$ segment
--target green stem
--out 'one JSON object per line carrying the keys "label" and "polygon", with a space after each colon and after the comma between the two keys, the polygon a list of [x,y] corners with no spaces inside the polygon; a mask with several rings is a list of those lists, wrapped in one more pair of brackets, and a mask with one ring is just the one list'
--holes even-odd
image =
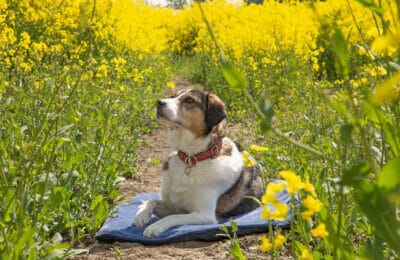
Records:
{"label": "green stem", "polygon": [[[271,219],[268,219],[268,225],[269,235],[269,239],[272,244],[274,243],[274,238],[272,224]],[[275,252],[274,253],[274,248],[272,248],[271,251],[271,259],[274,260]]]}
{"label": "green stem", "polygon": [[364,37],[360,27],[355,17],[353,10],[349,1],[350,0],[347,0],[347,2],[348,8],[352,17],[352,19],[354,23],[356,26],[358,32],[361,38],[363,43],[365,44],[363,45],[366,45],[366,41]]}
{"label": "green stem", "polygon": [[297,206],[295,202],[295,200],[293,196],[291,196],[290,203],[292,210],[290,213],[291,214],[290,227],[290,232],[291,242],[292,252],[295,252],[295,248],[294,241],[296,240],[295,235],[295,231],[294,233],[295,227],[295,216],[299,216],[298,212],[297,211]]}
{"label": "green stem", "polygon": [[[338,218],[337,227],[336,237],[340,242],[341,227],[343,208],[343,198],[344,200],[343,191],[343,185],[340,185],[339,198]],[[338,258],[338,244],[340,243],[334,243],[334,248],[333,252],[334,256],[334,260]]]}
{"label": "green stem", "polygon": [[200,10],[203,20],[205,23],[207,27],[209,33],[211,37],[213,42],[214,42],[216,48],[220,55],[222,61],[226,61],[224,54],[224,53],[219,45],[216,37],[208,20],[205,15],[204,11],[202,8],[201,4],[199,0],[194,1],[196,2]]}
{"label": "green stem", "polygon": [[348,93],[350,99],[350,103],[356,120],[355,119],[355,124],[358,129],[359,129],[360,133],[361,142],[363,147],[364,152],[365,151],[372,170],[372,172],[376,173],[378,172],[378,168],[375,161],[372,153],[371,146],[367,138],[367,134],[365,128],[360,123],[361,118],[362,120],[361,114],[356,104],[355,105],[353,90],[351,89],[349,80],[347,77],[346,81],[345,86]]}

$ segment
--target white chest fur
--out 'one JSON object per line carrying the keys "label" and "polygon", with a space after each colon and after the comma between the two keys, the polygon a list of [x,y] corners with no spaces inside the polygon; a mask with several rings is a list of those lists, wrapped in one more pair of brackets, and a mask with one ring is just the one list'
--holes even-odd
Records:
{"label": "white chest fur", "polygon": [[208,207],[211,210],[215,210],[216,203],[220,195],[229,189],[236,181],[239,177],[242,170],[243,164],[241,156],[236,147],[232,150],[232,154],[228,156],[221,156],[213,159],[209,159],[198,163],[187,171],[186,166],[175,154],[170,157],[168,162],[169,166],[167,170],[162,172],[162,184],[161,195],[163,200],[176,209],[190,212],[203,209]]}

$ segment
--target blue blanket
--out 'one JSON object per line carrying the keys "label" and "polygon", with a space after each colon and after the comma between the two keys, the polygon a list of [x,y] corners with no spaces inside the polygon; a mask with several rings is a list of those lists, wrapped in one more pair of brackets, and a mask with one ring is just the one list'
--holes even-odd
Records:
{"label": "blue blanket", "polygon": [[[132,202],[128,204],[122,204],[116,207],[116,211],[114,216],[107,219],[96,235],[96,239],[105,242],[121,241],[132,242],[138,242],[145,245],[156,245],[193,240],[198,240],[209,241],[222,239],[216,235],[224,233],[219,229],[221,225],[226,225],[230,229],[229,219],[222,219],[218,224],[200,225],[186,225],[174,227],[166,231],[157,237],[153,238],[148,238],[143,236],[144,227],[136,227],[133,223],[134,217],[142,201],[159,197],[159,193],[141,193],[134,197]],[[241,236],[251,234],[268,232],[268,222],[260,219],[262,208],[258,208],[248,213],[233,217],[238,226],[237,236]],[[273,227],[288,228],[290,216],[287,216],[286,220],[281,222],[275,220],[271,223]],[[290,195],[285,190],[277,194],[278,199],[282,202],[289,203]],[[159,219],[153,215],[150,221],[150,225]]]}

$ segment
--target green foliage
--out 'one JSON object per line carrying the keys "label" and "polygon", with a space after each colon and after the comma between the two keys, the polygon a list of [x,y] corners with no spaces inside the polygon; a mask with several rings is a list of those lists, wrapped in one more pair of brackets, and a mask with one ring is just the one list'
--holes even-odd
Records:
{"label": "green foliage", "polygon": [[224,225],[220,227],[220,230],[223,231],[225,236],[229,239],[231,244],[230,247],[230,255],[236,259],[239,260],[245,260],[246,258],[243,253],[240,246],[237,236],[237,232],[238,228],[236,222],[232,219],[230,219],[230,230],[228,230],[228,226]]}
{"label": "green foliage", "polygon": [[350,67],[349,65],[350,55],[347,45],[347,43],[343,36],[341,31],[338,29],[336,29],[332,37],[333,44],[333,48],[335,52],[335,65],[337,73],[345,77],[349,75]]}
{"label": "green foliage", "polygon": [[[262,95],[258,104],[253,97],[259,97],[258,86],[246,82],[264,82],[261,75],[255,75],[244,68],[242,72],[224,60],[225,54],[221,53],[222,72],[230,88],[235,92],[241,91],[247,101],[240,100],[240,104],[233,99],[229,100],[231,106],[239,106],[238,110],[254,111],[258,116],[262,132],[270,130],[271,137],[261,141],[274,152],[258,155],[270,175],[280,169],[292,168],[304,176],[309,176],[316,184],[316,188],[326,207],[320,212],[319,219],[324,222],[329,236],[319,243],[310,241],[310,224],[299,218],[292,218],[292,233],[296,232],[298,237],[295,241],[292,235],[293,253],[299,256],[307,253],[311,248],[314,258],[353,259],[357,256],[379,259],[391,257],[398,258],[400,245],[400,221],[398,213],[399,201],[399,177],[400,162],[399,158],[400,122],[398,91],[398,78],[396,72],[399,51],[397,48],[397,55],[380,57],[376,54],[369,60],[352,53],[348,42],[336,22],[321,18],[321,42],[328,44],[334,55],[327,56],[329,62],[335,64],[336,76],[339,80],[332,82],[326,81],[319,75],[316,80],[311,73],[297,74],[296,91],[302,95],[287,95],[292,70],[286,76],[286,88],[277,88],[270,81],[260,88],[276,95],[271,95],[278,120],[273,123],[274,111],[269,102]],[[356,66],[371,65],[388,69],[388,79],[367,82],[359,86],[354,86],[354,80],[363,76]],[[388,23],[383,17],[381,7],[371,1],[358,1],[381,19],[381,26],[387,34]],[[289,142],[292,146],[285,146],[275,141],[267,141],[273,138],[281,138]],[[278,101],[281,96],[289,103],[280,106]],[[273,153],[282,153],[280,157],[272,159]],[[294,55],[291,63],[301,62]],[[358,242],[359,234],[363,234],[363,238]],[[277,166],[272,164],[281,161]],[[285,129],[283,133],[279,128]],[[370,91],[371,86],[375,91]]]}
{"label": "green foliage", "polygon": [[[37,4],[36,9],[49,15],[53,23],[57,20],[57,26],[43,21],[31,22],[18,1],[9,1],[7,12],[16,16],[18,26],[9,18],[1,28],[12,28],[19,39],[2,46],[1,56],[8,52],[16,55],[1,58],[0,66],[0,258],[7,259],[63,258],[81,252],[71,249],[84,235],[94,235],[107,216],[120,195],[116,180],[119,175],[130,177],[137,173],[138,134],[150,131],[154,126],[153,104],[163,90],[162,83],[167,81],[168,76],[160,56],[149,56],[144,60],[141,53],[133,53],[120,47],[109,34],[101,34],[100,30],[109,26],[101,21],[100,7],[96,6],[96,2],[87,1],[80,6],[74,6],[69,2],[56,7]],[[67,17],[59,18],[57,7],[63,9]],[[47,37],[48,30],[52,30],[52,37]],[[22,41],[29,35],[30,41]],[[26,63],[25,67],[19,66]]]}
{"label": "green foliage", "polygon": [[236,70],[234,66],[225,60],[222,60],[222,66],[221,64],[222,73],[224,76],[229,85],[231,86],[233,90],[238,91],[244,90],[246,88],[248,84],[245,78]]}

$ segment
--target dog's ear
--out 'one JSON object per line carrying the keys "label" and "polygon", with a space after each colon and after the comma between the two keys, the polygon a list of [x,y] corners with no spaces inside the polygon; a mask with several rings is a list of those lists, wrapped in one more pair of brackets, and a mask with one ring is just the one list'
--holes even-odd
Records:
{"label": "dog's ear", "polygon": [[206,99],[205,120],[205,121],[207,128],[206,130],[207,134],[211,132],[214,126],[218,124],[227,117],[227,114],[224,103],[215,95],[210,93],[208,93]]}

